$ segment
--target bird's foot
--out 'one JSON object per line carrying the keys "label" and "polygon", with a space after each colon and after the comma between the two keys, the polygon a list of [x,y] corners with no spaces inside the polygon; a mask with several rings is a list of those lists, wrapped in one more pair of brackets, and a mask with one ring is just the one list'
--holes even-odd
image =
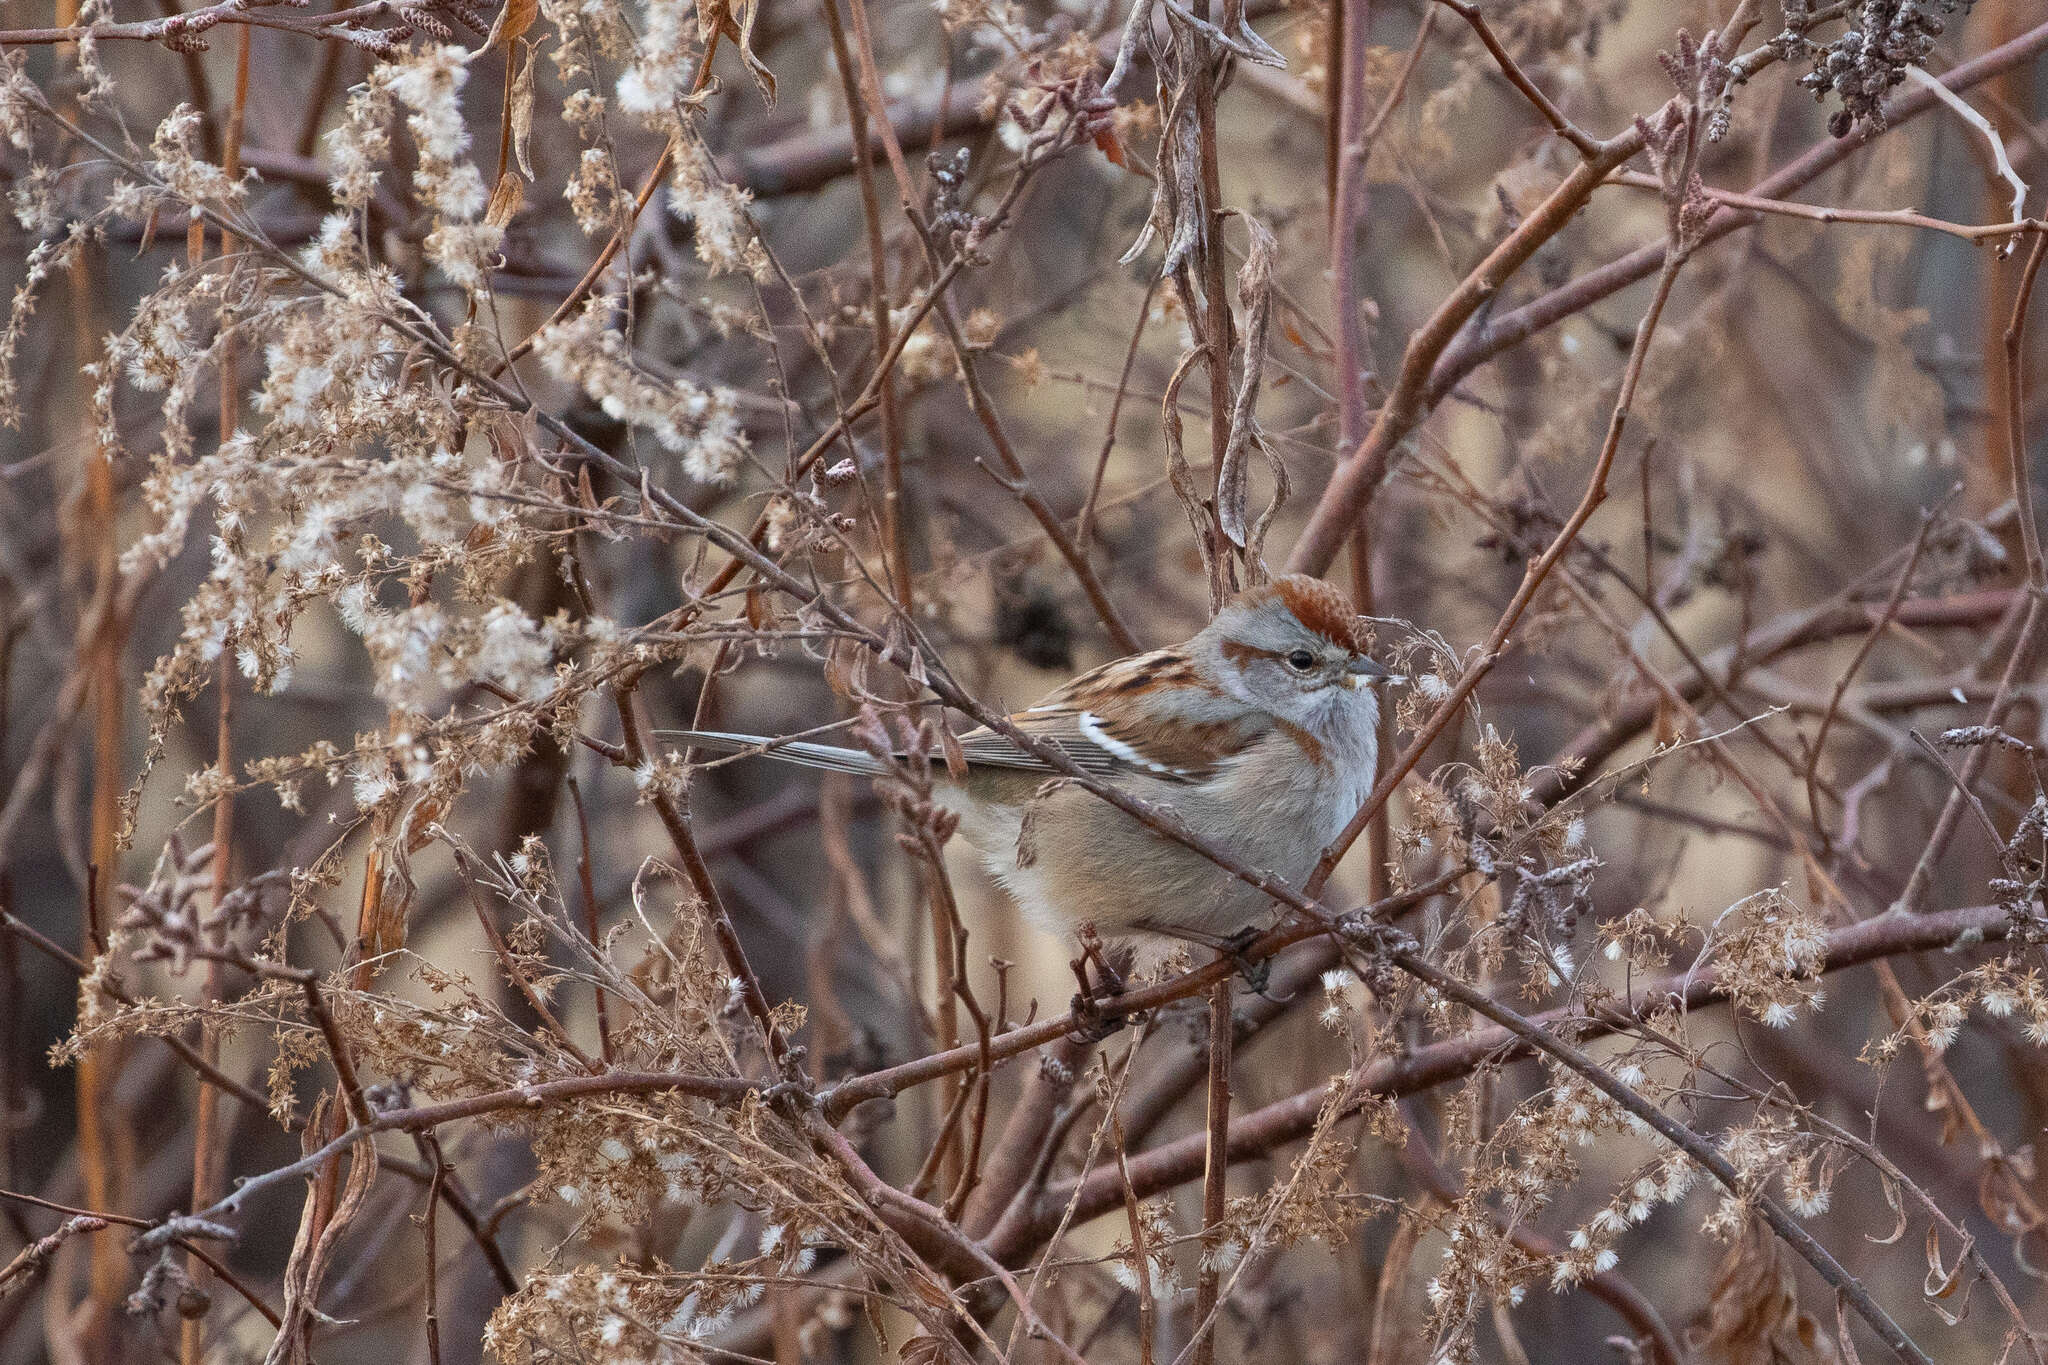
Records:
{"label": "bird's foot", "polygon": [[1248,926],[1216,944],[1218,951],[1232,960],[1242,981],[1250,992],[1275,1003],[1282,1003],[1290,997],[1275,997],[1268,994],[1272,967],[1271,956],[1252,960],[1244,955],[1262,934],[1258,926]]}
{"label": "bird's foot", "polygon": [[1115,1009],[1115,1001],[1126,991],[1125,977],[1110,961],[1100,937],[1093,924],[1083,924],[1078,933],[1082,955],[1070,961],[1070,966],[1080,987],[1070,1006],[1078,1022],[1067,1036],[1075,1044],[1090,1045],[1108,1038],[1132,1021],[1129,1015]]}

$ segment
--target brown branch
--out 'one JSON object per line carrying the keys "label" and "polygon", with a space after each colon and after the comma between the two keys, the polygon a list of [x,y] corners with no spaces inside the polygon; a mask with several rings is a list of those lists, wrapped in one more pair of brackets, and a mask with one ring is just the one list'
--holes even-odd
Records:
{"label": "brown branch", "polygon": [[1234,1025],[1232,1011],[1234,977],[1226,977],[1210,988],[1207,1051],[1207,1103],[1203,1184],[1203,1248],[1194,1309],[1195,1337],[1188,1350],[1192,1352],[1192,1365],[1211,1365],[1215,1358],[1221,1272],[1221,1240],[1228,1209],[1227,1178],[1232,1091],[1230,1074]]}
{"label": "brown branch", "polygon": [[[2012,919],[1998,906],[1980,906],[1913,916],[1880,916],[1828,931],[1824,972],[1831,973],[1890,957],[2009,937]],[[1533,1055],[1530,1045],[1505,1028],[1485,1027],[1376,1061],[1355,1075],[1353,1110],[1372,1095],[1397,1099],[1460,1079],[1485,1066]],[[1710,965],[1696,972],[1681,972],[1638,986],[1627,999],[1593,1017],[1574,1009],[1559,1009],[1532,1017],[1535,1023],[1551,1031],[1570,1024],[1580,1042],[1611,1033],[1625,1021],[1650,1018],[1662,1009],[1701,1009],[1727,999],[1719,968]],[[1013,1263],[1041,1242],[1070,1203],[1077,1221],[1098,1217],[1120,1206],[1123,1196],[1114,1172],[1097,1171],[1046,1186],[1026,1215],[1010,1220],[988,1240],[992,1254]],[[1230,1158],[1234,1162],[1263,1159],[1280,1147],[1309,1135],[1330,1096],[1320,1085],[1237,1117],[1231,1128]],[[1198,1132],[1133,1157],[1130,1166],[1137,1195],[1143,1199],[1201,1176],[1207,1136]]]}
{"label": "brown branch", "polygon": [[[2024,425],[2024,341],[2027,316],[2035,281],[2048,248],[2048,235],[2036,235],[2026,261],[2011,320],[2003,337],[2005,356],[2004,414],[2014,494],[2026,564],[2026,613],[1983,724],[1994,729],[2002,726],[2016,696],[2017,681],[2030,663],[2045,616],[2044,601],[2048,601],[2048,564],[2044,564],[2034,512]],[[1971,790],[1989,760],[1992,746],[1979,746],[1969,751],[1956,787],[1951,791],[1896,903],[1909,912],[1917,910],[1929,889],[1934,869],[1951,840]]]}
{"label": "brown branch", "polygon": [[[1582,162],[1455,290],[1411,338],[1395,385],[1364,442],[1339,466],[1290,560],[1290,569],[1321,573],[1330,564],[1390,465],[1400,444],[1426,414],[1479,365],[1543,329],[1660,270],[1667,250],[1663,241],[1646,246],[1507,313],[1466,328],[1488,298],[1587,203],[1595,186],[1642,149],[1641,136],[1632,129],[1601,145],[1601,155]],[[1782,199],[1841,161],[1874,135],[1867,133],[1821,144],[1748,191],[1763,198]],[[1942,76],[1942,83],[1958,91],[2024,62],[2048,47],[2048,23],[1955,68]],[[1886,105],[1885,126],[1892,129],[1935,106],[1928,91],[1917,89]],[[1714,215],[1702,230],[1701,246],[1760,220],[1755,212],[1728,209]],[[1768,59],[1752,52],[1735,64],[1744,75],[1754,74]]]}
{"label": "brown branch", "polygon": [[588,1071],[597,1073],[605,1069],[576,1044],[567,1029],[535,988],[512,952],[477,890],[483,871],[481,864],[465,848],[451,843],[464,891],[506,977],[547,1028],[555,1041]]}
{"label": "brown branch", "polygon": [[673,135],[663,146],[655,161],[646,173],[632,205],[616,226],[611,236],[587,269],[543,324],[510,350],[493,371],[494,376],[502,374],[532,351],[539,336],[549,328],[564,323],[589,296],[624,246],[673,161],[676,145]]}
{"label": "brown branch", "polygon": [[[1881,618],[1882,604],[1849,601],[1841,595],[1819,606],[1791,611],[1748,632],[1741,640],[1703,657],[1725,688],[1730,685],[1737,666],[1758,667],[1795,650],[1866,630]],[[1600,764],[1653,725],[1660,701],[1653,697],[1642,697],[1621,705],[1612,715],[1590,723],[1562,747],[1555,762],[1533,776],[1532,799],[1548,806],[1577,790],[1598,773]],[[1997,620],[2020,599],[2017,589],[1993,590],[1935,598],[1911,599],[1902,604],[1894,618],[1897,624],[1935,628],[1976,628]],[[1710,691],[1710,678],[1695,669],[1673,678],[1673,686],[1690,702]]]}
{"label": "brown branch", "polygon": [[1602,446],[1580,502],[1541,556],[1530,562],[1520,585],[1483,646],[1398,760],[1384,767],[1365,803],[1325,851],[1303,889],[1314,896],[1327,881],[1337,863],[1435,741],[1461,714],[1466,701],[1504,652],[1508,640],[1531,601],[1607,496],[1607,485],[1655,331],[1687,253],[1682,249],[1668,256],[1651,303],[1639,323]]}
{"label": "brown branch", "polygon": [[[1705,191],[1715,201],[1731,208],[1798,218],[1825,224],[1843,223],[1908,227],[1939,232],[1973,242],[2008,239],[2018,234],[2035,234],[2048,230],[2048,223],[2034,218],[1984,225],[1962,224],[1908,210],[1868,210],[1807,204],[1712,188]],[[1660,188],[1655,177],[1633,172],[1622,172],[1610,177],[1607,183],[1651,190]]]}
{"label": "brown branch", "polygon": [[[1653,1303],[1625,1277],[1611,1270],[1595,1273],[1580,1282],[1587,1293],[1607,1304],[1649,1344],[1653,1365],[1685,1365],[1687,1357],[1674,1332]],[[1407,1103],[1401,1109],[1409,1124],[1401,1156],[1410,1173],[1433,1198],[1447,1207],[1457,1207],[1466,1195],[1428,1147]],[[1521,1219],[1510,1220],[1489,1209],[1502,1234],[1529,1254],[1553,1261],[1566,1254],[1565,1248]]]}
{"label": "brown branch", "polygon": [[[230,1286],[275,1327],[282,1326],[282,1318],[238,1276],[217,1257],[192,1238],[173,1232],[163,1240],[178,1247],[199,1260],[219,1279]],[[118,1213],[75,1208],[38,1197],[0,1188],[0,1197],[68,1215],[74,1220],[85,1219],[104,1227],[108,1225],[126,1226],[148,1233],[162,1233],[173,1220],[160,1223]],[[81,1226],[80,1231],[93,1231],[97,1229]],[[176,1221],[203,1221],[196,1218]]]}
{"label": "brown branch", "polygon": [[410,11],[426,9],[396,0],[373,0],[343,9],[313,14],[279,14],[253,7],[244,0],[225,0],[216,4],[154,20],[0,31],[0,47],[74,44],[82,40],[163,42],[170,40],[191,41],[211,29],[223,25],[258,27],[320,38],[339,39],[348,36],[334,31],[363,22],[388,20],[400,25],[411,23]]}
{"label": "brown branch", "polygon": [[1435,0],[1466,20],[1508,80],[1542,116],[1556,134],[1572,145],[1585,159],[1592,160],[1602,155],[1603,143],[1573,124],[1528,76],[1501,44],[1477,6],[1460,0]]}
{"label": "brown branch", "polygon": [[[264,1095],[222,1071],[182,1038],[174,1034],[159,1035],[159,1040],[206,1082],[219,1090],[232,1095],[258,1113],[269,1113],[270,1101]],[[9,912],[0,909],[0,928],[26,941],[82,978],[92,970],[84,961]],[[101,978],[99,986],[108,996],[123,1004],[133,1006],[141,1002],[122,986],[119,979],[110,974]],[[296,1131],[303,1121],[289,1114],[283,1121],[288,1131]]]}
{"label": "brown branch", "polygon": [[1934,1363],[1818,1240],[1814,1238],[1780,1201],[1766,1193],[1731,1162],[1717,1146],[1618,1079],[1575,1045],[1408,949],[1396,947],[1382,953],[1386,960],[1421,983],[1495,1022],[1529,1048],[1547,1054],[1597,1087],[1623,1108],[1648,1125],[1715,1177],[1735,1197],[1745,1199],[1763,1215],[1777,1236],[1801,1256],[1865,1321],[1902,1360],[1917,1365]]}
{"label": "brown branch", "polygon": [[[1482,364],[1538,332],[1658,272],[1666,249],[1661,242],[1651,243],[1544,294],[1507,313],[1494,315],[1457,338],[1435,360],[1427,386],[1427,401],[1432,407]],[[1840,163],[1881,133],[1862,131],[1842,139],[1827,139],[1746,191],[1762,199],[1783,200]],[[1952,68],[1940,80],[1952,90],[1964,90],[2029,61],[2048,48],[2048,24],[2040,24],[2019,37]],[[1916,88],[1885,105],[1884,130],[1891,131],[1934,108],[1937,100],[1924,89]],[[1701,234],[1703,246],[1762,220],[1756,212],[1730,208],[1711,217]]]}

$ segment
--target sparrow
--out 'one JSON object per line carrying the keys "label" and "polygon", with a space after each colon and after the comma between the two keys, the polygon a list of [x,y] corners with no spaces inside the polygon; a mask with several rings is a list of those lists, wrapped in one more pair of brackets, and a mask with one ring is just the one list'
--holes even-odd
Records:
{"label": "sparrow", "polygon": [[[1058,746],[1077,768],[1175,814],[1191,831],[1248,865],[1299,884],[1365,801],[1375,779],[1381,684],[1398,678],[1368,655],[1369,631],[1341,590],[1308,575],[1288,575],[1252,588],[1228,603],[1201,632],[1179,645],[1124,657],[1085,672],[1008,721],[1018,730]],[[1270,913],[1270,897],[1077,784],[1052,782],[1064,774],[1002,735],[982,726],[956,738],[966,777],[934,776],[935,797],[959,817],[958,830],[1030,920],[1061,936],[1090,924],[1107,939],[1182,939],[1231,952],[1260,928]],[[884,760],[864,750],[719,731],[663,731],[663,736],[706,751],[753,751],[794,764],[855,775],[880,774]]]}

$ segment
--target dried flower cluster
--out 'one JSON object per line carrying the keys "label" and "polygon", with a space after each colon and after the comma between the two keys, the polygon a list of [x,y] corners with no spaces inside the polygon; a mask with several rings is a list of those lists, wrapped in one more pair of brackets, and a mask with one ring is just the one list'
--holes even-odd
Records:
{"label": "dried flower cluster", "polygon": [[[0,965],[0,1365],[63,1359],[565,1361],[1442,1362],[1619,1357],[1662,1364],[2045,1358],[2044,1205],[2032,1159],[2048,1030],[2048,744],[2041,735],[2048,575],[2034,514],[2040,152],[1999,148],[2001,224],[1930,164],[1935,119],[1982,137],[1976,87],[2048,52],[2048,24],[2019,13],[1987,50],[1960,0],[1730,6],[1697,38],[1651,7],[1561,2],[1395,6],[837,0],[787,13],[746,0],[226,3],[140,17],[88,0],[0,34],[0,120],[13,300],[0,339]],[[960,740],[1090,664],[1188,636],[1229,596],[1287,570],[1347,581],[1395,672],[1373,794],[1299,887],[1188,832],[1192,795],[1139,806],[1054,746],[1038,795],[1090,790],[1274,897],[1261,933],[1138,959],[1096,931],[1038,935],[953,847]],[[851,750],[820,784],[666,727],[779,735]],[[1019,861],[1049,856],[1025,817]]]}

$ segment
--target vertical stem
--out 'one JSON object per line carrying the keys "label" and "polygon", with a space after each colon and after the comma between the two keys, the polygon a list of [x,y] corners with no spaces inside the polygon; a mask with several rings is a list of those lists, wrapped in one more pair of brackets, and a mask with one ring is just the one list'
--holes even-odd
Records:
{"label": "vertical stem", "polygon": [[[934,967],[933,994],[938,1047],[946,1052],[959,1045],[959,1037],[955,946],[950,901],[938,870],[927,864],[924,870],[927,903],[930,917]],[[950,1189],[959,1181],[962,1169],[958,1128],[945,1136],[946,1151],[940,1168],[942,1188]],[[943,1103],[943,1093],[935,1093],[934,1099]]]}
{"label": "vertical stem", "polygon": [[[110,454],[99,444],[95,422],[86,458],[79,530],[91,539],[80,555],[91,554],[94,595],[88,610],[92,635],[83,660],[91,681],[93,717],[88,883],[81,936],[81,955],[88,963],[97,961],[105,941],[109,890],[115,883],[125,695],[120,674],[123,629],[117,591],[116,495]],[[78,1157],[87,1203],[97,1210],[117,1210],[126,1204],[121,1172],[131,1167],[121,1160],[122,1126],[107,1117],[112,1078],[119,1072],[124,1052],[117,1043],[87,1048],[76,1070]],[[82,1343],[87,1360],[112,1359],[129,1267],[119,1240],[99,1234],[91,1240],[91,1311]],[[89,259],[81,253],[69,274],[77,364],[81,371],[93,358],[94,337],[98,336]],[[56,20],[61,27],[77,23],[78,0],[55,0]]]}
{"label": "vertical stem", "polygon": [[[1339,454],[1356,448],[1366,429],[1366,404],[1362,376],[1367,351],[1357,302],[1357,246],[1369,215],[1370,187],[1365,177],[1366,147],[1365,76],[1372,15],[1371,0],[1332,0],[1328,38],[1329,71],[1333,73],[1328,142],[1329,248],[1336,329]],[[1375,614],[1372,542],[1368,502],[1349,539],[1354,604],[1362,614]],[[1382,807],[1367,829],[1369,898],[1376,901],[1387,895],[1388,811]],[[1382,716],[1379,740],[1380,753],[1391,747],[1391,724]],[[1400,97],[1397,89],[1387,96],[1388,108]]]}
{"label": "vertical stem", "polygon": [[[579,836],[578,872],[585,931],[593,952],[600,952],[602,941],[590,852],[590,834],[586,811],[577,781],[572,775],[566,780],[576,814]],[[608,993],[601,983],[593,983],[596,1022],[600,1039],[600,1054],[607,1067],[614,1063],[614,1047],[609,1016]]]}
{"label": "vertical stem", "polygon": [[[220,1092],[202,1077],[195,1105],[191,1208],[207,1207],[223,1193],[226,1150],[219,1128]],[[249,81],[252,28],[239,26],[234,92],[221,144],[222,170],[231,180],[238,177]],[[212,836],[212,905],[217,908],[229,893],[232,868],[234,805],[232,793],[222,793],[215,806]],[[233,773],[232,716],[233,656],[224,653],[217,670],[216,767],[223,776]],[[218,437],[225,442],[238,424],[238,371],[233,334],[222,336],[218,374]],[[181,1365],[201,1365],[205,1355],[205,1317],[194,1317],[181,1322],[179,1357]],[[202,1059],[217,1067],[221,1048],[218,1031],[210,1024],[202,1024],[198,1046]],[[208,1003],[221,999],[223,964],[217,959],[207,960],[203,991]],[[205,256],[205,222],[195,214],[187,243],[192,265],[198,266]],[[197,1253],[188,1253],[186,1272],[195,1287],[203,1290],[211,1272]],[[232,240],[224,232],[219,246],[223,255],[232,250]]]}
{"label": "vertical stem", "polygon": [[[861,90],[859,74],[835,0],[820,0],[846,101],[869,256],[871,308],[876,364],[880,365],[890,351],[891,328],[888,259],[882,228],[880,203],[869,149],[868,109]],[[892,373],[883,371],[879,395],[884,441],[883,527],[887,543],[885,549],[892,592],[907,613],[914,609],[907,530],[902,514],[902,435]],[[876,117],[886,117],[885,111],[877,110]]]}
{"label": "vertical stem", "polygon": [[[1983,724],[2000,727],[2018,693],[2018,683],[2030,663],[2044,618],[2044,603],[2048,603],[2048,563],[2044,563],[2032,493],[2031,473],[2025,461],[2024,394],[2025,328],[2031,297],[2048,245],[2048,234],[2036,234],[2023,270],[2011,317],[2002,339],[2007,363],[2004,374],[2004,428],[2007,446],[2021,455],[2009,467],[2010,487],[2017,508],[2025,568],[2027,595],[2024,619]],[[1955,832],[1969,792],[1981,776],[1993,746],[1977,746],[1969,751],[1957,783],[1950,793],[1894,907],[1917,913],[1930,887],[1933,873]]]}
{"label": "vertical stem", "polygon": [[443,1184],[449,1172],[439,1141],[429,1136],[420,1143],[423,1154],[431,1155],[432,1167],[423,1220],[423,1237],[425,1285],[424,1325],[430,1365],[441,1365],[437,1271],[436,1215]]}
{"label": "vertical stem", "polygon": [[[1996,402],[2009,381],[2009,356],[2004,343],[2004,324],[2012,310],[2014,285],[2008,273],[1994,267],[1982,272],[1980,287],[1980,349],[1986,405]],[[2007,494],[2014,469],[2024,463],[2024,452],[2011,446],[2007,429],[1994,422],[1985,437],[1986,460],[1966,463],[1963,476],[1969,494],[1963,513],[1970,516],[1986,516]],[[2022,8],[1995,5],[1984,12],[1986,50],[1998,48],[2020,36],[2027,26]],[[2024,114],[2030,113],[2032,82],[2021,67],[2006,70],[1989,82],[1991,97]],[[2005,184],[1995,178],[1985,177],[1983,194],[1992,222],[2009,217]]]}
{"label": "vertical stem", "polygon": [[1227,1216],[1227,1186],[1231,1058],[1233,1038],[1232,1000],[1236,978],[1227,976],[1213,987],[1210,995],[1207,1106],[1207,1145],[1204,1164],[1203,1213],[1204,1225],[1203,1254],[1194,1312],[1196,1338],[1192,1345],[1192,1365],[1213,1365],[1217,1332],[1214,1318],[1218,1304],[1222,1269],[1220,1242],[1214,1241]]}
{"label": "vertical stem", "polygon": [[1366,431],[1366,404],[1361,375],[1366,349],[1357,303],[1356,256],[1358,238],[1369,212],[1370,188],[1365,176],[1365,77],[1371,22],[1371,0],[1333,0],[1330,20],[1331,70],[1337,78],[1331,93],[1334,125],[1329,151],[1329,247],[1336,329],[1336,358],[1340,454],[1354,449]]}
{"label": "vertical stem", "polygon": [[[1229,302],[1226,255],[1223,244],[1223,218],[1215,98],[1216,60],[1198,47],[1198,68],[1193,77],[1202,182],[1204,243],[1201,255],[1203,304],[1201,319],[1209,380],[1213,480],[1220,481],[1229,440],[1230,388],[1233,320]],[[1216,508],[1212,500],[1206,534],[1211,541],[1218,565],[1228,564],[1231,545],[1222,532]],[[1222,581],[1226,589],[1235,587],[1235,569],[1225,568]],[[1205,20],[1211,17],[1211,0],[1201,0],[1198,11]]]}
{"label": "vertical stem", "polygon": [[[22,1046],[23,994],[18,945],[13,933],[0,932],[0,1188],[18,1188],[18,1118],[26,1113]],[[7,751],[11,696],[10,682],[13,646],[17,636],[11,601],[0,597],[0,755]],[[0,856],[0,917],[13,911],[11,871],[7,860]],[[35,1240],[20,1210],[9,1200],[5,1217],[11,1228],[23,1243]]]}

